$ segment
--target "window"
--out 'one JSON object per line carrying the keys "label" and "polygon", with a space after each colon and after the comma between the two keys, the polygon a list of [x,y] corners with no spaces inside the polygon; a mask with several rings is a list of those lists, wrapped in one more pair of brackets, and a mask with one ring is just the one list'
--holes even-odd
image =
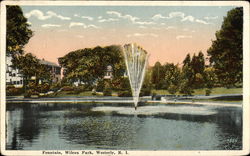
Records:
{"label": "window", "polygon": [[16,81],[13,81],[13,84],[16,85]]}
{"label": "window", "polygon": [[17,81],[17,85],[21,84],[19,83],[21,82]]}
{"label": "window", "polygon": [[24,81],[20,80],[20,84],[23,84],[23,82]]}

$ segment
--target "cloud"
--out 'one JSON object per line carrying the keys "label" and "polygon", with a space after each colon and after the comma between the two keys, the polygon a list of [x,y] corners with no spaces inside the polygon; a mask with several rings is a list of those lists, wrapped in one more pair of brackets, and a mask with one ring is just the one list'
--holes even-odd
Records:
{"label": "cloud", "polygon": [[176,36],[176,38],[177,40],[187,38],[192,38],[192,36],[180,35]]}
{"label": "cloud", "polygon": [[78,14],[74,14],[74,17],[80,17],[80,15]]}
{"label": "cloud", "polygon": [[53,17],[58,18],[62,20],[69,20],[72,18],[68,17],[65,17],[56,13],[51,11],[47,11],[45,15],[42,11],[38,10],[34,9],[36,10],[33,10],[25,14],[25,17],[28,18],[32,17],[33,16],[40,20],[46,20]]}
{"label": "cloud", "polygon": [[95,18],[88,16],[81,16],[81,18],[90,20],[91,21]]}
{"label": "cloud", "polygon": [[153,16],[152,18],[153,20],[164,19],[168,17],[164,17],[164,16],[160,14],[157,14]]}
{"label": "cloud", "polygon": [[125,35],[129,38],[130,37],[134,37],[132,36],[137,37],[142,37],[149,36],[154,37],[158,37],[159,35],[152,33],[147,33],[143,34],[139,33],[133,33],[135,34],[131,34]]}
{"label": "cloud", "polygon": [[76,22],[71,22],[69,26],[69,27],[80,26],[84,26],[85,24],[84,23]]}
{"label": "cloud", "polygon": [[194,22],[194,19],[196,19],[192,16],[188,16],[184,17],[181,21],[187,21]]}
{"label": "cloud", "polygon": [[197,19],[195,20],[197,23],[201,23],[207,25],[212,23],[209,23],[205,21]]}
{"label": "cloud", "polygon": [[207,16],[205,17],[204,18],[204,19],[209,20],[219,19],[218,18],[218,16],[212,16],[214,17],[210,16],[212,17]]}
{"label": "cloud", "polygon": [[52,17],[48,15],[44,15],[43,12],[42,12],[39,10],[33,10],[25,14],[25,17],[28,18],[29,18],[33,16],[40,20],[45,20],[50,18]]}
{"label": "cloud", "polygon": [[148,25],[157,24],[155,22],[151,22],[143,21],[136,21],[133,23],[141,25]]}
{"label": "cloud", "polygon": [[166,18],[170,19],[176,17],[181,17],[182,19],[185,18],[185,14],[182,12],[170,12],[168,17]]}
{"label": "cloud", "polygon": [[56,13],[51,11],[48,11],[46,12],[49,16],[58,18],[62,20],[69,20],[72,18],[68,17],[65,17]]}
{"label": "cloud", "polygon": [[99,19],[98,22],[103,23],[101,22],[106,22],[119,21],[119,19],[109,18],[107,19]]}
{"label": "cloud", "polygon": [[81,26],[86,29],[87,28],[93,28],[98,29],[99,27],[95,25],[92,24],[88,25],[84,24],[86,23],[75,22],[71,22],[69,26],[70,28],[73,27],[77,26]]}
{"label": "cloud", "polygon": [[98,19],[102,19],[102,16],[98,16]]}
{"label": "cloud", "polygon": [[193,16],[189,15],[185,15],[185,13],[181,12],[171,12],[167,15],[169,16],[164,16],[161,14],[157,14],[152,17],[153,20],[166,19],[179,18],[181,18],[181,22],[187,21],[191,22],[195,22],[203,24],[212,24],[205,21],[199,19],[195,19]]}
{"label": "cloud", "polygon": [[53,24],[44,24],[40,27],[46,28],[57,27],[61,27],[61,25]]}
{"label": "cloud", "polygon": [[112,15],[118,17],[118,18],[127,19],[133,22],[136,20],[139,20],[139,18],[131,15],[125,14],[127,15],[123,15],[122,13],[115,11],[109,11],[105,12],[109,15]]}

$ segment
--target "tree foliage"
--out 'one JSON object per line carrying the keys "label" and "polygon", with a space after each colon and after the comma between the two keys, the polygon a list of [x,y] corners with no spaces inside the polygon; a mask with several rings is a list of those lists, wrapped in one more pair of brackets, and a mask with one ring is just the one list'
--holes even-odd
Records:
{"label": "tree foliage", "polygon": [[31,37],[32,37],[33,33],[31,29],[29,28],[30,26],[27,22],[27,20],[23,15],[22,9],[18,6],[6,6],[7,14],[7,27],[6,38],[7,46],[6,50],[8,55],[18,55],[23,54],[23,49],[25,45],[25,43],[26,45]]}
{"label": "tree foliage", "polygon": [[212,45],[208,50],[207,52],[210,57],[210,62],[214,68],[219,80],[222,85],[229,87],[234,86],[238,83],[242,83],[243,76],[242,72],[243,60],[243,51],[242,47],[243,37],[243,10],[242,6],[237,8],[233,9],[228,12],[226,18],[225,16],[220,30],[216,32],[216,40],[212,41]]}
{"label": "tree foliage", "polygon": [[[34,76],[36,77],[36,80],[45,80],[50,81],[51,79],[51,74],[48,70],[47,66],[39,63],[39,61],[33,54],[29,53],[26,53],[28,54],[17,56],[16,55],[16,59],[13,60],[13,66],[19,69],[21,75],[22,74],[24,78],[24,81],[29,81],[33,75]],[[36,81],[36,85],[38,82],[39,81]]]}
{"label": "tree foliage", "polygon": [[125,64],[120,46],[112,45],[113,46],[102,47],[98,46],[93,48],[88,48],[76,50],[69,53],[63,57],[59,58],[59,63],[65,70],[65,71],[64,75],[66,79],[72,82],[74,82],[80,80],[80,81],[85,83],[92,84],[98,80],[103,78],[107,70],[107,66],[111,65],[113,70],[112,72],[114,79],[119,76],[123,76],[123,75],[125,71]]}

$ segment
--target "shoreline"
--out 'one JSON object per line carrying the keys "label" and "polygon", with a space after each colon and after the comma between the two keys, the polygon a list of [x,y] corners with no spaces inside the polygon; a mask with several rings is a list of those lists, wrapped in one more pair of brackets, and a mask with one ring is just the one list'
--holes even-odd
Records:
{"label": "shoreline", "polygon": [[[74,98],[76,99],[70,98],[72,99],[60,99],[62,100],[57,99],[53,100],[49,99],[20,99],[6,100],[6,103],[133,103],[133,100],[131,99],[118,99],[114,100],[96,99],[80,99]],[[199,101],[187,101],[169,100],[159,100],[161,101],[153,100],[141,100],[141,102],[146,103],[157,104],[155,103],[162,104],[169,104],[173,105],[177,104],[179,105],[183,104],[192,105],[203,105],[212,106],[231,107],[242,107],[242,103],[240,101],[237,105],[237,103],[221,102],[216,102],[210,101],[212,102],[204,101],[205,102]]]}

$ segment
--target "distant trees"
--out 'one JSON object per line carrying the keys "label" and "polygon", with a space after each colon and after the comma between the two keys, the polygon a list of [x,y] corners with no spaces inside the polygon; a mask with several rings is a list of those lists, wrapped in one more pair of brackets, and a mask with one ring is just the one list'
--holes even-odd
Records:
{"label": "distant trees", "polygon": [[187,54],[181,66],[179,64],[167,63],[163,64],[165,65],[161,65],[160,62],[156,62],[152,69],[151,81],[154,86],[155,89],[165,89],[169,91],[169,93],[174,94],[178,92],[182,93],[183,94],[190,95],[192,94],[194,89],[199,88],[205,87],[206,86],[205,75],[206,77],[205,70],[205,61],[204,54],[200,51],[196,56],[195,53],[191,59],[190,54]]}
{"label": "distant trees", "polygon": [[206,88],[206,95],[209,95],[213,87],[233,87],[242,86],[243,76],[242,70],[243,60],[243,51],[242,47],[243,37],[243,7],[239,7],[229,11],[224,19],[223,23],[220,30],[216,32],[216,40],[212,41],[212,45],[207,51],[210,63],[210,65],[205,66],[205,61],[204,54],[200,51],[197,56],[195,53],[192,57],[188,53],[182,63],[182,68],[175,65],[167,63],[163,66],[158,62],[152,67],[153,71],[152,76],[152,82],[156,89],[167,89],[169,93],[174,94],[178,91],[183,94],[190,95],[193,93],[194,89],[202,88]]}
{"label": "distant trees", "polygon": [[212,65],[220,83],[224,86],[228,87],[232,87],[238,85],[242,85],[243,78],[243,74],[242,70],[243,66],[243,44],[242,46],[243,38],[243,10],[242,6],[237,8],[233,9],[228,12],[226,18],[225,16],[220,30],[216,32],[216,40],[212,41],[212,45],[207,51],[211,65]]}

